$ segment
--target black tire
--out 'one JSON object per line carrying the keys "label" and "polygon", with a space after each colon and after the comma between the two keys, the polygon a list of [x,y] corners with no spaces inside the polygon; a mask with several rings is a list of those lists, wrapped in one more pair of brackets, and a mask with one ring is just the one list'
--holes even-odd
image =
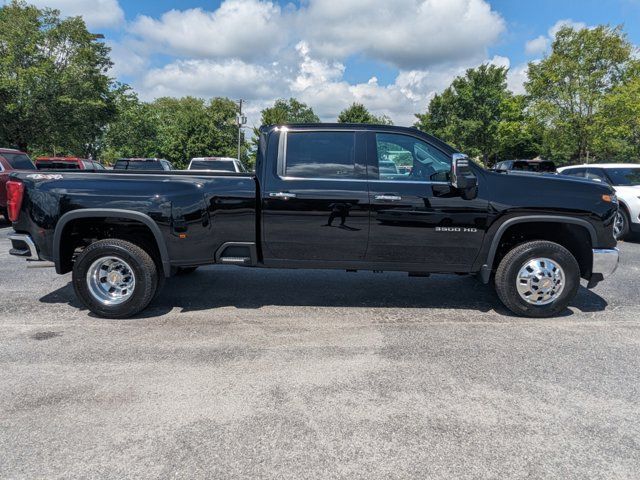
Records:
{"label": "black tire", "polygon": [[[112,239],[98,241],[90,245],[79,255],[74,264],[72,278],[72,282],[77,296],[89,310],[100,317],[113,319],[128,318],[135,315],[146,308],[153,298],[159,284],[158,272],[156,264],[152,258],[145,250],[134,244],[123,240]],[[131,268],[135,276],[135,285],[129,298],[123,303],[116,305],[107,305],[101,302],[91,293],[87,280],[87,274],[92,264],[102,257],[115,257],[125,261]]]}
{"label": "black tire", "polygon": [[[617,240],[623,240],[627,239],[630,235],[630,229],[631,223],[630,216],[626,208],[620,205],[618,214],[621,215],[622,226],[620,232],[616,237]],[[618,220],[616,217],[616,223]]]}
{"label": "black tire", "polygon": [[177,276],[182,276],[192,274],[199,268],[196,266],[193,267],[176,267],[175,274]]}
{"label": "black tire", "polygon": [[[566,248],[553,242],[545,241],[533,241],[515,247],[504,256],[499,265],[495,275],[495,287],[498,295],[503,304],[514,313],[520,316],[536,318],[545,318],[555,316],[566,309],[569,303],[575,296],[580,285],[580,268],[576,259]],[[536,258],[547,258],[557,263],[564,272],[564,287],[560,294],[550,303],[546,305],[535,305],[523,299],[517,289],[518,273],[525,266],[527,262]]]}

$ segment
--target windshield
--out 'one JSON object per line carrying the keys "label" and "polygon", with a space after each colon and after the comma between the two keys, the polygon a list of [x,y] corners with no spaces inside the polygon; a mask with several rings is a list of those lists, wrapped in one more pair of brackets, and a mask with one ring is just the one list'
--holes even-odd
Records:
{"label": "windshield", "polygon": [[13,169],[22,170],[35,170],[36,168],[29,157],[25,154],[5,153],[0,154],[7,160]]}
{"label": "windshield", "polygon": [[619,168],[605,169],[612,182],[613,186],[633,186],[640,185],[640,167],[635,168]]}
{"label": "windshield", "polygon": [[58,161],[36,161],[36,163],[38,170],[79,170],[80,166],[78,162],[74,161],[70,162]]}
{"label": "windshield", "polygon": [[513,165],[513,170],[519,170],[537,172],[555,172],[556,168],[554,163],[549,161],[537,162],[516,161]]}
{"label": "windshield", "polygon": [[234,162],[230,160],[195,160],[191,163],[190,170],[209,170],[230,172],[234,172],[236,171]]}
{"label": "windshield", "polygon": [[118,160],[114,166],[114,170],[163,170],[162,164],[158,161],[140,161]]}

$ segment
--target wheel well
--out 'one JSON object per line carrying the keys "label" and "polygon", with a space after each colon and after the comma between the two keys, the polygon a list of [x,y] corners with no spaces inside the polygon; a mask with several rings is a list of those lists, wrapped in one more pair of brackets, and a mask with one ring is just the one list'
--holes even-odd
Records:
{"label": "wheel well", "polygon": [[619,208],[626,212],[629,219],[631,219],[631,215],[629,207],[624,202],[620,200],[619,203]]}
{"label": "wheel well", "polygon": [[587,278],[591,275],[593,255],[590,235],[587,229],[579,225],[551,222],[527,222],[513,225],[507,228],[500,239],[492,267],[494,271],[506,253],[518,245],[531,241],[540,240],[545,240],[557,243],[568,249],[576,259],[580,267],[582,277]]}
{"label": "wheel well", "polygon": [[75,256],[93,242],[105,239],[119,239],[128,241],[144,249],[154,260],[161,272],[163,268],[161,256],[157,242],[150,228],[141,222],[132,219],[107,217],[97,218],[81,218],[69,221],[64,227],[60,240],[60,249],[59,256],[61,273],[66,273],[72,270]]}

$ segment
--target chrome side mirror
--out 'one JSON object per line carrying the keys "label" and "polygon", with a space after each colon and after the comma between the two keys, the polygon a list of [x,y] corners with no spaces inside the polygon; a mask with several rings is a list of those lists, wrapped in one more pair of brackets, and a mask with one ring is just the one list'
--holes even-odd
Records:
{"label": "chrome side mirror", "polygon": [[452,160],[451,183],[454,188],[460,190],[464,199],[473,199],[477,194],[478,179],[477,178],[470,166],[470,161],[467,155],[459,153],[454,153],[452,156]]}

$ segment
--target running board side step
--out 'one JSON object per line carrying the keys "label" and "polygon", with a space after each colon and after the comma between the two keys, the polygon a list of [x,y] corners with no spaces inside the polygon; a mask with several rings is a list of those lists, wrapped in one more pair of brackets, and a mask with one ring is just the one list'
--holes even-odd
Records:
{"label": "running board side step", "polygon": [[233,264],[246,265],[251,264],[251,258],[249,257],[221,257],[219,260],[220,263],[227,264]]}
{"label": "running board side step", "polygon": [[218,249],[215,256],[215,263],[244,266],[252,266],[257,264],[257,251],[255,243],[249,242],[227,242]]}

